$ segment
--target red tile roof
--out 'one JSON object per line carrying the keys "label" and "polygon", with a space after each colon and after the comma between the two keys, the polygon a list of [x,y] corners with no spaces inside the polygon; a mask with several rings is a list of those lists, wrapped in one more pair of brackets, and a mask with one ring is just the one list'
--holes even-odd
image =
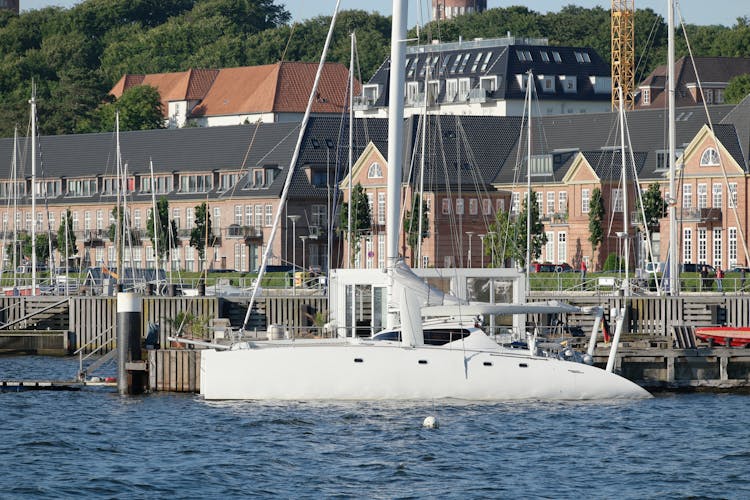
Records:
{"label": "red tile roof", "polygon": [[[306,108],[318,64],[301,62],[281,62],[275,64],[249,67],[229,68],[218,70],[190,70],[185,72],[142,75],[124,75],[109,93],[119,98],[124,91],[133,86],[143,84],[152,85],[160,91],[166,114],[168,102],[178,100],[195,100],[202,101],[191,111],[191,116],[217,116],[271,112],[303,113]],[[345,107],[347,99],[348,69],[339,63],[325,63],[312,113],[339,113]],[[360,92],[360,83],[355,79],[355,96]]]}

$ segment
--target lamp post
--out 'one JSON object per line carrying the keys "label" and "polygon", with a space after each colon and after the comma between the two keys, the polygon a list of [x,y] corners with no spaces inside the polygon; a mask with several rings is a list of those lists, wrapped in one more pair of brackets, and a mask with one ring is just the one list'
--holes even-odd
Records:
{"label": "lamp post", "polygon": [[287,218],[292,221],[293,229],[293,239],[292,237],[293,245],[293,257],[292,259],[293,271],[296,271],[297,264],[296,263],[296,222],[300,219],[301,215],[288,215]]}
{"label": "lamp post", "polygon": [[484,238],[487,236],[484,234],[478,234],[479,239],[480,237],[481,253],[481,268],[484,268]]}
{"label": "lamp post", "polygon": [[475,233],[472,231],[466,231],[466,233],[469,239],[468,253],[467,256],[467,267],[470,268],[472,267],[471,259],[472,241],[472,237]]}

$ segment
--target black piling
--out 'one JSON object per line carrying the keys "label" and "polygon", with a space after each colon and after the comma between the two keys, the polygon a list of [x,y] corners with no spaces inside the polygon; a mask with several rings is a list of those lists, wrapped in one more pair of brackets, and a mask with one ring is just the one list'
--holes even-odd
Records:
{"label": "black piling", "polygon": [[118,357],[118,391],[120,395],[143,393],[146,381],[145,364],[141,358],[141,323],[142,310],[141,297],[134,293],[117,293],[117,335]]}

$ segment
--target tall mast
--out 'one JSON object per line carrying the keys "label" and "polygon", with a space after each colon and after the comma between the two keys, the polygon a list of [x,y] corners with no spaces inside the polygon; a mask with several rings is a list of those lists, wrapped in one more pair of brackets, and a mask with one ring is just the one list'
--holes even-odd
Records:
{"label": "tall mast", "polygon": [[152,206],[153,232],[154,236],[155,270],[157,294],[158,295],[160,280],[159,269],[160,271],[159,246],[159,239],[161,232],[161,223],[160,225],[161,218],[159,213],[157,213],[157,207],[155,193],[155,187],[153,165],[151,158],[149,162],[151,182]]}
{"label": "tall mast", "polygon": [[526,293],[530,293],[530,276],[531,242],[531,213],[532,207],[531,192],[531,150],[532,146],[531,131],[531,91],[533,83],[533,75],[531,69],[528,73],[527,88],[527,110],[528,115],[527,120],[527,207],[527,223],[526,246]]}
{"label": "tall mast", "polygon": [[115,228],[115,241],[116,261],[115,266],[117,270],[116,280],[119,284],[122,274],[123,276],[121,245],[123,213],[122,212],[122,173],[121,156],[119,134],[119,110],[117,110],[115,118],[116,140],[116,192],[117,196]]}
{"label": "tall mast", "polygon": [[674,21],[673,0],[668,0],[668,137],[669,159],[669,190],[670,194],[669,213],[669,291],[671,295],[675,296],[679,295],[679,238],[676,214],[678,197],[677,195],[675,146],[676,142],[675,119],[675,86]]}
{"label": "tall mast", "polygon": [[[388,117],[388,148],[387,217],[386,221],[387,241],[387,267],[395,264],[398,257],[400,200],[400,188],[402,176],[403,120],[404,85],[406,40],[407,28],[406,30],[408,8],[405,0],[393,0],[390,69]],[[395,315],[389,313],[387,327],[391,328],[395,326]],[[392,291],[389,286],[389,303]]]}
{"label": "tall mast", "polygon": [[31,252],[32,272],[32,286],[31,295],[36,296],[37,267],[36,246],[36,158],[37,154],[36,137],[36,101],[35,96],[36,92],[34,83],[32,83],[32,95],[30,100],[31,108],[31,145],[32,151],[31,166],[32,170],[31,177],[31,188],[32,192],[31,209],[31,242],[32,248]]}
{"label": "tall mast", "polygon": [[623,215],[624,251],[625,271],[624,292],[625,296],[629,296],[630,287],[629,286],[629,229],[628,206],[628,192],[627,185],[628,179],[626,169],[626,158],[625,137],[624,128],[625,124],[624,115],[625,111],[624,106],[625,106],[622,86],[618,87],[619,97],[619,118],[620,126],[621,156],[622,172],[621,177],[622,181]]}
{"label": "tall mast", "polygon": [[351,267],[351,258],[353,242],[352,239],[352,190],[353,146],[353,103],[354,81],[353,73],[354,71],[355,32],[351,32],[349,80],[349,138],[348,165],[348,196],[347,205],[348,209],[347,218],[347,249],[346,256],[347,268]]}

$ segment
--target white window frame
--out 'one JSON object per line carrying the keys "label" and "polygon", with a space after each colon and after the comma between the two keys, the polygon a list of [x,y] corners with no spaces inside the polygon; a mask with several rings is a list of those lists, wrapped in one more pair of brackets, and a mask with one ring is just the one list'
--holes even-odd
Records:
{"label": "white window frame", "polygon": [[692,184],[683,184],[683,197],[682,202],[683,200],[682,207],[685,208],[692,208]]}
{"label": "white window frame", "polygon": [[722,208],[723,202],[723,185],[720,183],[713,183],[712,188],[712,208]]}
{"label": "white window frame", "polygon": [[699,264],[708,264],[707,255],[707,230],[704,228],[697,228],[697,260]]}
{"label": "white window frame", "polygon": [[723,268],[722,264],[723,262],[722,254],[723,250],[723,241],[722,234],[723,232],[721,228],[714,228],[712,232],[712,263],[714,267],[718,270]]}
{"label": "white window frame", "polygon": [[702,208],[708,208],[708,191],[706,183],[699,183],[697,186],[697,208],[701,209]]}
{"label": "white window frame", "polygon": [[692,263],[692,228],[683,228],[683,262],[688,263]]}
{"label": "white window frame", "polygon": [[712,147],[708,147],[702,152],[700,159],[700,166],[708,166],[708,167],[720,165],[720,159],[718,151]]}
{"label": "white window frame", "polygon": [[581,213],[589,213],[590,209],[590,190],[584,187],[581,191]]}

